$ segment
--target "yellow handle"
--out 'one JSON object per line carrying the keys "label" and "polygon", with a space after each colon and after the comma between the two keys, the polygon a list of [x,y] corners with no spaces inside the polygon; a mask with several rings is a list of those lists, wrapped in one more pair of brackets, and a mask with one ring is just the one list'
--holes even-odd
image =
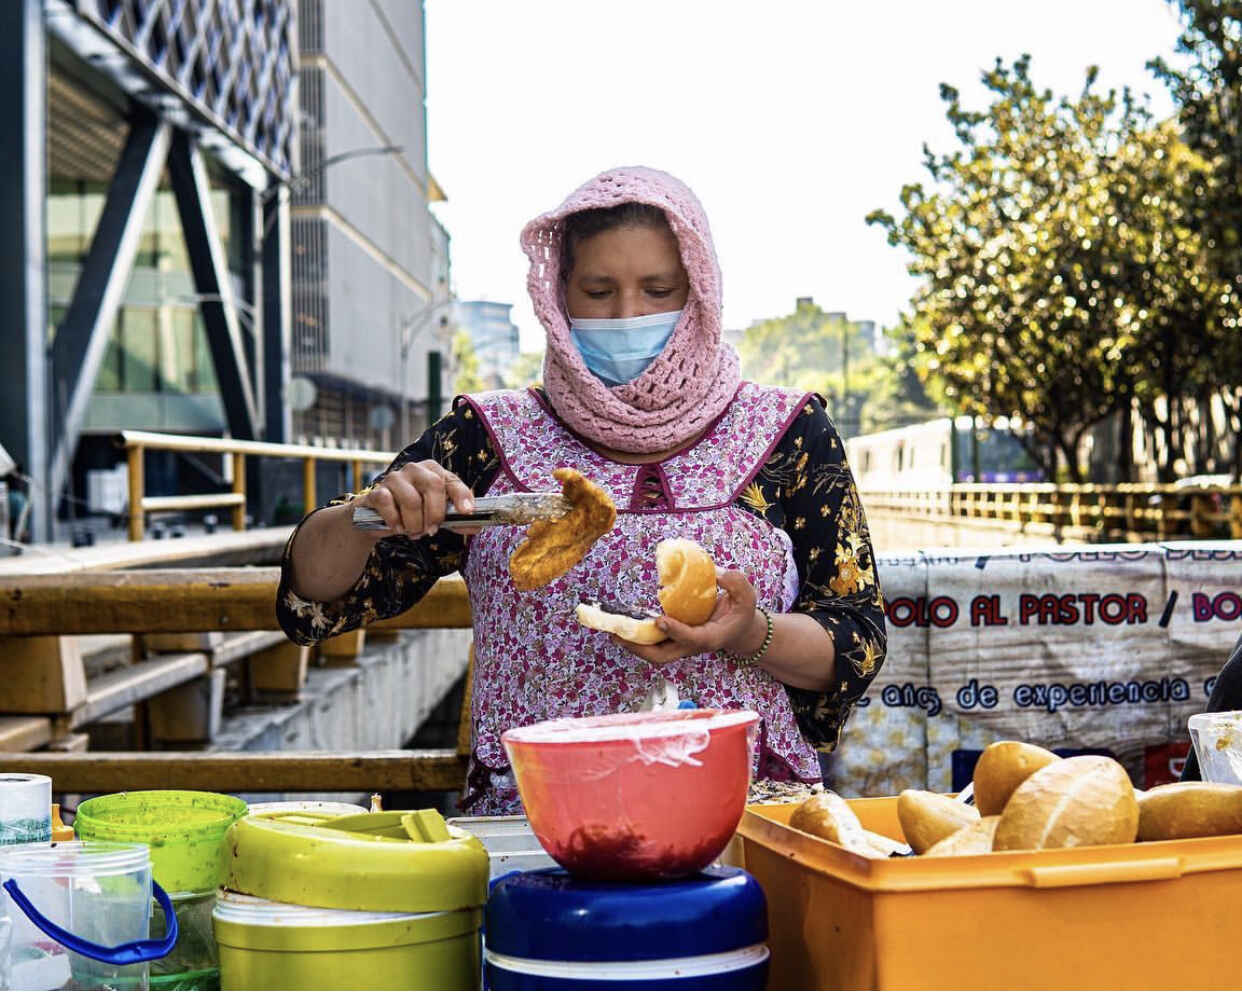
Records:
{"label": "yellow handle", "polygon": [[1182,860],[1177,857],[1162,858],[1117,862],[1108,862],[1053,866],[1037,866],[1025,870],[1028,884],[1036,888],[1054,888],[1098,884],[1109,884],[1170,879],[1181,877],[1183,871]]}

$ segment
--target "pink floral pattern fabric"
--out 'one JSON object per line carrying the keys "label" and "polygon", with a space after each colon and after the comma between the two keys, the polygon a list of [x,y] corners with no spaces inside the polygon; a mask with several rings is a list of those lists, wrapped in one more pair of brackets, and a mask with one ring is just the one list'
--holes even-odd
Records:
{"label": "pink floral pattern fabric", "polygon": [[[668,679],[681,696],[705,707],[752,708],[763,716],[753,772],[762,779],[816,781],[820,775],[816,755],[799,730],[786,687],[760,668],[737,669],[720,654],[698,656],[666,666],[652,666],[613,645],[607,636],[577,625],[572,616],[579,601],[605,599],[658,610],[654,546],[665,537],[688,537],[707,547],[720,567],[742,570],[755,586],[761,606],[778,613],[790,610],[799,582],[789,535],[735,504],[808,399],[805,395],[746,383],[715,425],[699,442],[654,466],[624,465],[602,457],[574,436],[530,393],[500,392],[476,396],[469,402],[492,435],[494,449],[503,453],[501,468],[489,493],[556,489],[552,471],[564,465],[574,466],[610,493],[619,510],[618,523],[567,576],[532,594],[515,591],[508,575],[508,558],[524,534],[515,528],[493,528],[471,540],[463,572],[470,594],[475,628],[474,751],[464,807],[474,814],[508,814],[519,810],[500,736],[505,729],[552,718],[637,710]],[[643,495],[654,470],[664,497],[657,505]]]}

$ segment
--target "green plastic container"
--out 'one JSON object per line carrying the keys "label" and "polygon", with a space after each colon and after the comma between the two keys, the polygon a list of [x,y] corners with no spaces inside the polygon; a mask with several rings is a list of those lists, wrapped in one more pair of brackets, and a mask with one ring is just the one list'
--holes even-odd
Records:
{"label": "green plastic container", "polygon": [[481,987],[479,934],[481,907],[438,913],[401,914],[325,909],[284,904],[225,892],[213,912],[220,953],[222,988],[260,990],[340,990],[477,989]]}
{"label": "green plastic container", "polygon": [[202,892],[218,888],[223,882],[228,866],[227,831],[232,824],[247,814],[245,801],[227,795],[192,791],[155,790],[114,794],[88,799],[78,807],[74,827],[79,838],[123,842],[142,842],[150,847],[154,878],[169,893]]}

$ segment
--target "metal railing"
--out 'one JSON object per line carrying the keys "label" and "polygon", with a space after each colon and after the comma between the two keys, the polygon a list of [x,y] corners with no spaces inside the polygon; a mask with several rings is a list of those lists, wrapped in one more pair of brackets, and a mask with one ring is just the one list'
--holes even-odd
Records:
{"label": "metal railing", "polygon": [[[301,460],[303,469],[303,511],[309,513],[318,506],[316,488],[316,465],[321,461],[350,463],[354,492],[364,486],[364,465],[388,465],[394,457],[393,453],[362,449],[338,449],[306,445],[297,445],[177,435],[138,431],[122,431],[119,439],[127,452],[129,503],[129,540],[138,541],[144,538],[146,514],[154,512],[179,512],[202,509],[229,509],[234,530],[244,531],[246,514],[246,459],[253,457]],[[232,461],[232,492],[173,496],[147,496],[145,490],[144,453],[148,450],[231,455]]]}
{"label": "metal railing", "polygon": [[865,490],[860,494],[868,513],[887,513],[942,523],[993,522],[1024,533],[1071,541],[1105,541],[1132,542],[1181,538],[1198,539],[1217,537],[1242,538],[1242,485],[1191,488],[1170,484],[1117,484],[1113,485],[1036,483],[1032,484],[960,484],[949,488],[925,490]]}

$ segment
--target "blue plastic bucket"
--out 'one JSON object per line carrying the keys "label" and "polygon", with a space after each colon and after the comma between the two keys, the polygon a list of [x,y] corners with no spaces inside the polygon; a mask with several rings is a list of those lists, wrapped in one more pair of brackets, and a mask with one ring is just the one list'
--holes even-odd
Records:
{"label": "blue plastic bucket", "polygon": [[766,902],[757,881],[737,868],[710,868],[692,878],[652,884],[601,883],[576,880],[560,868],[518,873],[496,880],[485,913],[485,982],[489,989],[753,989],[766,987],[768,963]]}

